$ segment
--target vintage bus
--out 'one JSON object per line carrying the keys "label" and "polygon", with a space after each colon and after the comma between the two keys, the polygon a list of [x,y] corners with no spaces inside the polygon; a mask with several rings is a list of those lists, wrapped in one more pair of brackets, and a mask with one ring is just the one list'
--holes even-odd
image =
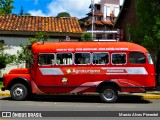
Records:
{"label": "vintage bus", "polygon": [[139,45],[133,43],[125,42],[39,42],[32,45],[33,60],[32,65],[29,69],[12,69],[9,73],[4,75],[4,90],[10,90],[11,97],[16,100],[24,100],[32,94],[38,94],[45,93],[49,94],[72,93],[88,93],[90,92],[99,93],[100,97],[103,102],[115,102],[118,98],[118,92],[144,92],[147,90],[153,90],[155,87],[155,77],[154,66],[150,55],[148,51],[143,47]]}

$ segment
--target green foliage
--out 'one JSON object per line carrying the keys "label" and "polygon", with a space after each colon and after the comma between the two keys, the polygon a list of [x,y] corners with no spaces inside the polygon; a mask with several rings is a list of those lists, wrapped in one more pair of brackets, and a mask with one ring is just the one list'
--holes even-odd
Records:
{"label": "green foliage", "polygon": [[91,33],[86,32],[82,34],[81,37],[81,41],[92,41],[93,40],[92,35]]}
{"label": "green foliage", "polygon": [[134,42],[140,44],[144,46],[151,52],[155,52],[159,50],[160,50],[160,11],[160,3],[158,6],[157,2],[159,1],[155,0],[136,0],[136,7],[137,21],[137,26],[134,26],[130,27],[130,33],[133,37],[132,42]]}
{"label": "green foliage", "polygon": [[2,43],[0,41],[0,69],[1,69],[5,68],[7,64],[11,64],[11,63],[15,62],[16,58],[16,55],[12,55],[5,53],[4,52],[4,48]]}
{"label": "green foliage", "polygon": [[14,2],[14,0],[0,0],[0,14],[11,14],[12,13],[12,9],[15,7],[12,5]]}
{"label": "green foliage", "polygon": [[0,89],[4,87],[3,84],[3,82],[0,82]]}
{"label": "green foliage", "polygon": [[17,52],[17,61],[18,63],[22,63],[26,61],[29,62],[27,61],[31,61],[32,57],[31,50],[29,50],[27,46],[20,45],[20,46],[22,50]]}
{"label": "green foliage", "polygon": [[27,16],[31,16],[31,14],[30,13],[26,13],[23,15]]}
{"label": "green foliage", "polygon": [[57,17],[71,17],[69,13],[65,12],[60,12],[62,13],[58,13]]}
{"label": "green foliage", "polygon": [[29,42],[32,44],[36,42],[45,41],[47,41],[49,37],[47,34],[48,33],[39,32],[35,34],[37,35],[33,38],[31,38],[30,37]]}
{"label": "green foliage", "polygon": [[0,42],[0,50],[3,50],[3,44],[4,43]]}
{"label": "green foliage", "polygon": [[5,59],[6,59],[4,55],[0,54],[0,69],[7,67],[6,66],[6,64]]}
{"label": "green foliage", "polygon": [[0,69],[5,68],[7,64],[9,64],[13,63],[16,59],[16,55],[2,54],[0,54]]}

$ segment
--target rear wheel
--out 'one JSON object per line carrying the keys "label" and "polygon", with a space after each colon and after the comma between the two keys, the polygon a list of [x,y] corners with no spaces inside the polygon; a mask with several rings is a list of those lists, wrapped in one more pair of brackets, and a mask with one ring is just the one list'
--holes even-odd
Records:
{"label": "rear wheel", "polygon": [[19,101],[24,100],[28,97],[28,92],[29,94],[28,90],[25,85],[19,83],[17,84],[16,84],[12,86],[10,91],[11,93],[11,97],[14,99]]}
{"label": "rear wheel", "polygon": [[115,88],[111,86],[106,86],[102,88],[100,92],[100,97],[102,101],[107,103],[111,103],[115,102],[118,98],[118,90]]}

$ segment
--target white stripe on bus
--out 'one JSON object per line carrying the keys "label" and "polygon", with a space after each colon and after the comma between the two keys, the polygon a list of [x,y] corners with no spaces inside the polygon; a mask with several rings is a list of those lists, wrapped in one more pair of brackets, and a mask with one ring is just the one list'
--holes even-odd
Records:
{"label": "white stripe on bus", "polygon": [[64,74],[60,68],[40,68],[40,70],[43,76],[44,75],[64,75]]}

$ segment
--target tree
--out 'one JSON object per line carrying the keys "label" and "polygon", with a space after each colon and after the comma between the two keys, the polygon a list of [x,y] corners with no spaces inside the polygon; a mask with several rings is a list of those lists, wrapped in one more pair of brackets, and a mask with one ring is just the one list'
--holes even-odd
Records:
{"label": "tree", "polygon": [[39,32],[35,34],[37,35],[33,38],[30,38],[29,41],[31,44],[36,43],[34,42],[47,41],[49,37],[47,33],[43,32]]}
{"label": "tree", "polygon": [[15,7],[12,5],[14,2],[14,0],[0,0],[0,14],[11,14],[12,13],[12,9]]}
{"label": "tree", "polygon": [[21,6],[19,15],[31,16],[31,14],[29,13],[24,13],[24,10],[23,6]]}
{"label": "tree", "polygon": [[62,13],[58,13],[57,17],[71,17],[69,13],[65,12],[60,12]]}
{"label": "tree", "polygon": [[7,64],[9,64],[13,63],[16,59],[16,55],[11,55],[4,53],[4,48],[3,43],[0,42],[0,69],[1,69],[5,68]]}
{"label": "tree", "polygon": [[21,6],[20,11],[19,15],[20,13],[20,15],[24,15],[24,11],[23,6]]}
{"label": "tree", "polygon": [[84,41],[92,41],[93,40],[92,35],[91,33],[86,32],[81,35],[81,40]]}

